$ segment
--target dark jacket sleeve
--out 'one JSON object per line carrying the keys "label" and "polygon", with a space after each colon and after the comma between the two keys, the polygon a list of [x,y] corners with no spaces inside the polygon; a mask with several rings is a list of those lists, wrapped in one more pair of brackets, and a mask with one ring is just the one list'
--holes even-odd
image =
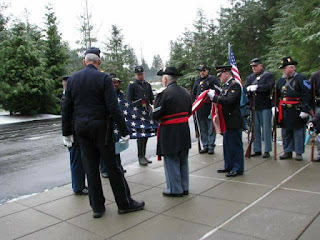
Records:
{"label": "dark jacket sleeve", "polygon": [[125,136],[129,134],[124,118],[120,110],[118,103],[117,97],[113,87],[112,81],[110,77],[106,75],[104,79],[104,97],[106,106],[108,110],[112,117],[112,118],[119,128],[121,135],[121,136]]}
{"label": "dark jacket sleeve", "polygon": [[312,98],[311,85],[309,81],[303,75],[303,78],[301,79],[299,79],[298,83],[299,83],[297,87],[301,93],[301,112],[304,112],[309,113],[311,109],[310,105],[311,105]]}
{"label": "dark jacket sleeve", "polygon": [[133,84],[129,83],[126,94],[126,99],[128,102],[132,102],[133,98]]}
{"label": "dark jacket sleeve", "polygon": [[257,93],[262,92],[271,93],[272,89],[273,89],[274,85],[275,82],[271,73],[266,73],[266,78],[265,76],[264,81],[258,84]]}
{"label": "dark jacket sleeve", "polygon": [[151,118],[155,120],[160,120],[163,115],[164,117],[164,115],[166,111],[164,101],[165,103],[165,96],[164,92],[162,92],[157,95],[154,105],[154,109],[151,115]]}
{"label": "dark jacket sleeve", "polygon": [[238,83],[234,83],[228,90],[228,92],[227,96],[223,95],[216,96],[216,94],[213,98],[213,102],[218,103],[223,105],[227,104],[226,105],[238,104],[238,102],[241,96],[241,87]]}
{"label": "dark jacket sleeve", "polygon": [[62,132],[63,136],[68,136],[72,135],[72,125],[73,111],[74,111],[73,107],[73,103],[71,97],[71,91],[72,79],[69,78],[69,79],[66,91],[64,95],[61,100],[61,104],[62,122]]}

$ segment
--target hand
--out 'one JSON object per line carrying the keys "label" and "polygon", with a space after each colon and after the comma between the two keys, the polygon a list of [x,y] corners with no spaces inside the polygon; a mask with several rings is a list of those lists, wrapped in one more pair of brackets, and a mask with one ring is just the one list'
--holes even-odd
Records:
{"label": "hand", "polygon": [[127,144],[130,139],[130,135],[126,135],[126,136],[123,137],[122,135],[119,142],[124,145]]}
{"label": "hand", "polygon": [[272,116],[275,117],[275,116],[278,111],[279,110],[275,107],[272,107],[271,112],[272,110]]}
{"label": "hand", "polygon": [[257,90],[258,86],[259,85],[251,85],[247,87],[247,91],[249,92],[252,91],[250,92],[255,92]]}
{"label": "hand", "polygon": [[72,147],[73,141],[74,143],[73,135],[69,135],[71,136],[63,136],[63,141],[64,145],[68,147],[68,148]]}
{"label": "hand", "polygon": [[310,129],[314,127],[313,123],[311,122],[309,122],[308,125],[308,129]]}
{"label": "hand", "polygon": [[305,119],[309,117],[309,114],[304,112],[301,112],[299,116],[300,118]]}
{"label": "hand", "polygon": [[211,101],[212,101],[215,94],[215,90],[212,89],[211,88],[207,94]]}

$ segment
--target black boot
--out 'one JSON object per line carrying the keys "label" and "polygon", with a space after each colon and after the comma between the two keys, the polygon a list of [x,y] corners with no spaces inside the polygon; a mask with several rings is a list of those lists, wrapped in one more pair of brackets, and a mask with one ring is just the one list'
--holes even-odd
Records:
{"label": "black boot", "polygon": [[280,159],[288,159],[292,158],[292,152],[285,152],[284,154],[280,156]]}

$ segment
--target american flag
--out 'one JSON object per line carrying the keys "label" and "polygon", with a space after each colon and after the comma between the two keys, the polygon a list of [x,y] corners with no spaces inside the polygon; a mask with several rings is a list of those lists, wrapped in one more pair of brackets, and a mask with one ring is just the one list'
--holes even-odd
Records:
{"label": "american flag", "polygon": [[240,75],[237,65],[235,57],[231,47],[231,45],[229,42],[228,47],[228,57],[229,65],[233,66],[231,70],[234,76],[235,80],[237,80],[241,87],[241,95],[240,106],[243,106],[247,104],[249,100],[244,92],[242,85],[242,81]]}
{"label": "american flag", "polygon": [[[143,107],[137,104],[133,104],[128,102],[124,99],[118,96],[118,101],[120,109],[124,116],[127,127],[129,130],[131,139],[135,139],[143,137],[151,137],[156,136],[157,129],[159,125],[158,122],[151,119],[148,111]],[[114,131],[116,141],[118,141],[120,137],[119,131],[115,124]]]}

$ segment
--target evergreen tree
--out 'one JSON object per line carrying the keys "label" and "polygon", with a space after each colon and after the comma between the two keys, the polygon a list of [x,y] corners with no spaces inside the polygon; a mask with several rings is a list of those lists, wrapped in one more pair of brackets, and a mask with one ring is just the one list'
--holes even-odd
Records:
{"label": "evergreen tree", "polygon": [[84,54],[82,53],[86,51],[85,50],[93,46],[97,41],[96,37],[94,35],[94,26],[92,23],[92,15],[88,7],[88,0],[85,0],[85,6],[83,10],[83,12],[80,16],[80,29],[79,29],[82,35],[82,39],[76,42],[76,43],[80,45],[80,47],[78,50],[80,54]]}
{"label": "evergreen tree", "polygon": [[126,87],[133,76],[133,71],[131,67],[137,62],[133,49],[129,46],[124,43],[124,37],[121,33],[121,29],[119,29],[116,25],[112,25],[111,36],[105,44],[105,48],[104,57],[101,68],[105,70],[109,73],[115,73],[119,79],[123,80],[123,88]]}
{"label": "evergreen tree", "polygon": [[161,77],[156,75],[158,71],[162,68],[164,67],[163,62],[160,56],[161,55],[155,55],[153,58],[153,60],[152,65],[150,69],[151,77],[150,81],[154,81],[156,82],[161,81]]}
{"label": "evergreen tree", "polygon": [[8,22],[9,18],[4,15],[4,11],[7,9],[7,5],[3,4],[5,3],[0,2],[0,42],[4,40],[6,35],[6,26]]}
{"label": "evergreen tree", "polygon": [[45,69],[45,62],[43,58],[41,41],[35,42],[41,34],[40,31],[36,31],[36,27],[20,22],[16,22],[8,32],[8,36],[4,41],[0,43],[0,56],[3,62],[0,66],[0,100],[3,107],[6,110],[17,113],[25,113],[54,112],[54,98],[52,93],[53,83],[49,78],[48,80]]}
{"label": "evergreen tree", "polygon": [[275,23],[271,30],[271,34],[272,44],[269,51],[266,55],[268,67],[275,70],[277,74],[277,78],[281,76],[281,72],[277,68],[280,64],[282,57],[290,56],[298,62],[297,69],[308,76],[319,69],[319,65],[317,60],[320,50],[320,1],[318,0],[303,1],[293,0],[280,0],[278,3],[278,16],[274,21]]}
{"label": "evergreen tree", "polygon": [[47,11],[46,15],[46,33],[45,48],[44,55],[46,59],[46,71],[48,74],[49,78],[53,80],[54,84],[54,94],[57,98],[57,114],[60,109],[59,100],[62,90],[61,77],[66,74],[67,70],[68,57],[66,45],[62,42],[60,33],[58,32],[57,21],[55,14],[51,5],[46,6]]}

